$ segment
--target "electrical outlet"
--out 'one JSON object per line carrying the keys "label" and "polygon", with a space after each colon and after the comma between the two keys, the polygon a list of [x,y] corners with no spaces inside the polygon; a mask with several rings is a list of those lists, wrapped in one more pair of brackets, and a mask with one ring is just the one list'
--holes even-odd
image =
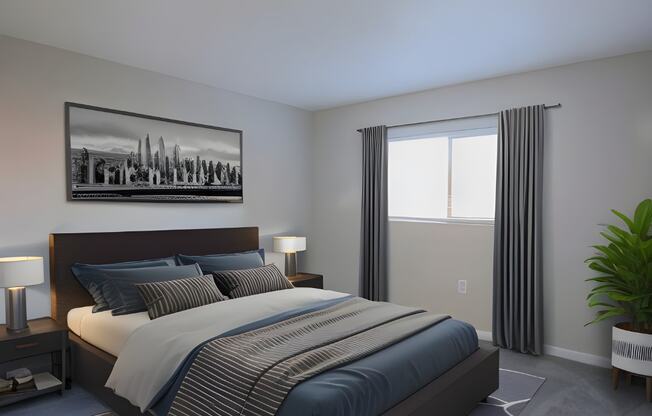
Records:
{"label": "electrical outlet", "polygon": [[458,293],[461,294],[466,294],[467,292],[467,280],[458,280],[457,289]]}

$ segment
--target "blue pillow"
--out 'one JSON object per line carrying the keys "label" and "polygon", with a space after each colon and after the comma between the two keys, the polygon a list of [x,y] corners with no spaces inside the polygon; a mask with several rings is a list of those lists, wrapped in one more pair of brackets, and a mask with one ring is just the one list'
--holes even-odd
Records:
{"label": "blue pillow", "polygon": [[175,280],[185,278],[203,276],[202,269],[196,264],[189,265],[172,267],[165,266],[140,268],[134,269],[115,269],[110,271],[110,275],[106,274],[101,287],[102,294],[112,311],[112,315],[123,315],[137,312],[146,311],[147,307],[134,283],[144,283]]}
{"label": "blue pillow", "polygon": [[204,273],[210,273],[216,271],[234,270],[255,268],[264,266],[264,249],[245,252],[220,254],[197,256],[191,256],[179,254],[176,257],[179,264],[199,264]]}
{"label": "blue pillow", "polygon": [[108,311],[109,307],[102,294],[101,287],[102,282],[106,279],[105,274],[109,274],[112,269],[131,269],[158,266],[177,266],[174,257],[168,257],[168,258],[134,261],[105,264],[96,264],[98,265],[88,264],[76,263],[71,266],[71,271],[76,278],[92,297],[95,303],[93,308],[93,312]]}

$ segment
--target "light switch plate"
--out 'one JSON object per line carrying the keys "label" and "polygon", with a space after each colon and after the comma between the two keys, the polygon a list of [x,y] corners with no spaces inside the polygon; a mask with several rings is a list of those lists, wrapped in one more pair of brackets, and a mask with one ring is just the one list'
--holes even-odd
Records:
{"label": "light switch plate", "polygon": [[458,293],[461,294],[466,294],[467,292],[467,280],[458,280],[457,289]]}

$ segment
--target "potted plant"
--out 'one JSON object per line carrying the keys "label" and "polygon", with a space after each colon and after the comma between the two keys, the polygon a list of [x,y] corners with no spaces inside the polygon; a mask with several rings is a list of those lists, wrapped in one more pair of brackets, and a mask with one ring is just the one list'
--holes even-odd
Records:
{"label": "potted plant", "polygon": [[611,211],[622,220],[626,227],[622,228],[614,225],[606,225],[606,229],[599,234],[607,240],[603,245],[593,245],[597,252],[594,256],[586,260],[588,267],[600,275],[586,280],[597,283],[587,297],[588,306],[598,308],[597,317],[586,325],[612,318],[622,318],[622,321],[612,327],[612,366],[632,373],[650,377],[652,373],[652,236],[649,231],[652,221],[652,199],[646,199],[638,205],[632,218],[615,210]]}

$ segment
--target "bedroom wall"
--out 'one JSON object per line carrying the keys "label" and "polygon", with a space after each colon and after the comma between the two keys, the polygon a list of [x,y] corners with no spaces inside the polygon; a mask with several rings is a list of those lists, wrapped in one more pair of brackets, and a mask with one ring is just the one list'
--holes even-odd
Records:
{"label": "bedroom wall", "polygon": [[[493,226],[484,224],[452,224],[391,221],[389,227],[389,295],[392,302],[420,307],[435,312],[448,314],[471,323],[480,331],[491,331],[491,306],[492,288]],[[457,293],[457,280],[467,280],[467,294]]]}
{"label": "bedroom wall", "polygon": [[[260,227],[263,246],[271,251],[271,235],[290,232],[302,234],[307,233],[310,211],[311,114],[306,111],[74,53],[11,38],[0,37],[0,256],[25,255],[47,256],[48,233],[56,232],[111,231],[256,225]],[[183,120],[244,130],[243,146],[244,204],[164,204],[66,201],[64,145],[64,101],[70,101]],[[49,287],[48,283],[28,289],[28,314],[30,318],[50,315]],[[0,323],[5,319],[4,296],[0,296]],[[282,256],[270,252],[269,259],[282,266]]]}
{"label": "bedroom wall", "polygon": [[[492,112],[505,108],[542,103],[562,103],[562,108],[548,111],[544,174],[544,263],[545,343],[559,354],[561,348],[577,352],[572,357],[595,362],[595,356],[607,357],[610,352],[610,329],[608,324],[584,327],[592,315],[583,302],[589,286],[584,280],[590,275],[583,262],[592,252],[589,246],[599,241],[599,224],[614,220],[609,208],[631,212],[639,200],[652,195],[652,52],[647,52],[469,83],[317,112],[314,116],[312,221],[309,269],[324,273],[327,288],[351,292],[357,292],[359,243],[361,146],[357,128],[382,124],[394,124]],[[421,305],[437,311],[451,311],[457,317],[468,320],[481,330],[490,330],[491,228],[479,229],[466,225],[390,223],[390,300],[408,304]],[[469,277],[469,295],[464,297],[454,294],[457,279],[465,275]]]}

